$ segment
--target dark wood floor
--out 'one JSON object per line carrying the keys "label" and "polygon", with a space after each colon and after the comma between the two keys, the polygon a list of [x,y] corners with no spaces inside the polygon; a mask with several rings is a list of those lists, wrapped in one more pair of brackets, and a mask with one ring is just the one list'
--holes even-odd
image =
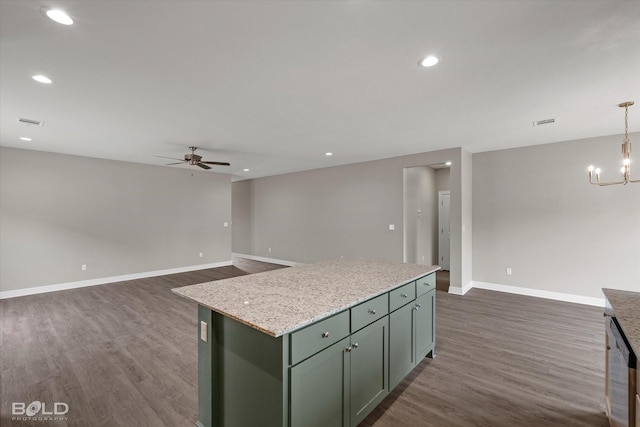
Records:
{"label": "dark wood floor", "polygon": [[[1,340],[0,347],[0,425],[95,426],[193,426],[197,417],[197,344],[196,305],[171,293],[170,288],[272,269],[280,266],[237,259],[234,266],[17,298],[0,301]],[[474,289],[463,297],[437,292],[437,358],[424,360],[361,425],[378,427],[457,426],[608,426],[604,412],[604,329],[601,309],[591,307]],[[11,402],[66,402],[70,409],[66,420],[32,423],[13,422],[11,418]]]}

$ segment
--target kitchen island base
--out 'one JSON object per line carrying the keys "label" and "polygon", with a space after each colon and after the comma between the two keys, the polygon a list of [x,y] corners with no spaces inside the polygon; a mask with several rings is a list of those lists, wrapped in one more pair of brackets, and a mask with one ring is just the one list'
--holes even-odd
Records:
{"label": "kitchen island base", "polygon": [[340,259],[175,289],[175,293],[198,302],[198,322],[200,326],[198,344],[198,427],[355,427],[427,356],[433,356],[435,351],[435,272],[440,267],[378,261]]}

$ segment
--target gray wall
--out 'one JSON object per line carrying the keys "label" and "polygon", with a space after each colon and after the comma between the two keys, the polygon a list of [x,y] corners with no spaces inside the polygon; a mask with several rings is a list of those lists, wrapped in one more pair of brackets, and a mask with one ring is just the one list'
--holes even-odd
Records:
{"label": "gray wall", "polygon": [[253,212],[252,205],[253,180],[245,180],[232,183],[232,250],[234,253],[249,254],[253,254],[252,235],[253,222],[252,217]]}
{"label": "gray wall", "polygon": [[[602,298],[601,287],[608,287],[640,291],[640,183],[623,186],[599,187],[589,185],[587,181],[587,165],[595,164],[603,168],[603,178],[619,179],[621,135],[473,154],[473,280],[478,281]],[[633,153],[635,179],[640,178],[639,153]],[[629,135],[632,141],[640,141],[640,133]],[[506,267],[511,267],[513,274],[506,276]]]}
{"label": "gray wall", "polygon": [[[0,153],[0,288],[4,291],[203,264],[227,261],[231,258],[231,228],[222,226],[231,219],[231,184],[229,175],[174,168],[120,162],[2,147]],[[87,271],[81,271],[81,264],[87,264]]]}
{"label": "gray wall", "polygon": [[450,172],[450,168],[441,168],[436,170],[436,191],[448,191],[449,189]]}
{"label": "gray wall", "polygon": [[[466,229],[471,232],[471,181],[461,178],[463,169],[471,171],[471,155],[459,148],[281,175],[234,183],[234,206],[251,208],[250,216],[234,208],[234,241],[237,232],[240,239],[234,246],[234,252],[295,262],[309,262],[343,256],[403,261],[403,169],[451,161],[451,202],[452,217],[451,260],[459,270],[451,272],[451,286],[460,289],[464,273],[466,284],[471,280],[471,265],[466,264],[470,260],[471,244],[470,237],[463,242],[461,229],[463,216],[467,220]],[[463,181],[469,194],[461,194]],[[395,224],[395,231],[389,231],[389,224]],[[464,215],[460,212],[463,208],[470,211]],[[236,200],[235,196],[244,197],[244,201]],[[246,229],[248,219],[252,226]],[[463,259],[463,251],[469,258]]]}
{"label": "gray wall", "polygon": [[427,166],[404,168],[404,262],[431,265],[437,264],[437,205],[436,174],[435,170]]}

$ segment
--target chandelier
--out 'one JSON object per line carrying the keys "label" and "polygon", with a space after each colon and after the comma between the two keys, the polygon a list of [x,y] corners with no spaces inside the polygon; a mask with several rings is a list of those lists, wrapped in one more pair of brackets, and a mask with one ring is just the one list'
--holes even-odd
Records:
{"label": "chandelier", "polygon": [[[620,171],[622,175],[622,180],[609,182],[600,182],[600,176],[601,172],[600,168],[595,168],[592,164],[588,169],[589,182],[594,185],[605,186],[621,184],[625,185],[628,183],[636,183],[640,182],[640,179],[631,181],[630,162],[631,145],[628,136],[628,107],[634,105],[634,101],[620,103],[618,106],[625,109],[625,134],[622,145],[622,149],[623,159]],[[593,181],[593,177],[594,173],[596,177],[596,182]]]}

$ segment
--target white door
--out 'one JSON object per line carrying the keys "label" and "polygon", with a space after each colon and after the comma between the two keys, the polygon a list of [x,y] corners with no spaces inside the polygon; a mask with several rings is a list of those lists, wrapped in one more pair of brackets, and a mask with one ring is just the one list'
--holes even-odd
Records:
{"label": "white door", "polygon": [[438,259],[438,263],[442,268],[444,270],[450,270],[450,191],[439,191],[438,218],[439,227],[438,240]]}

